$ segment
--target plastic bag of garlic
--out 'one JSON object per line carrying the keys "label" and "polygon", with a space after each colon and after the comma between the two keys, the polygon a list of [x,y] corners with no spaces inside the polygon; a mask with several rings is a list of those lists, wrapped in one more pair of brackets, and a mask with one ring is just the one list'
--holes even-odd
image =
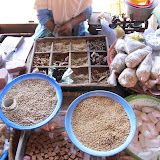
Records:
{"label": "plastic bag of garlic", "polygon": [[[160,95],[160,63],[158,63],[160,59],[160,28],[155,31],[153,29],[149,29],[144,32],[144,34],[137,32],[125,35],[125,36],[118,39],[114,43],[110,48],[109,50],[108,57],[109,66],[111,71],[116,73],[118,81],[123,87],[129,88],[137,92],[150,94],[153,95]],[[115,82],[113,83],[115,80],[112,73],[112,80],[109,76],[108,83],[116,86]],[[117,56],[121,54],[125,54],[127,56]],[[119,71],[120,67],[122,69]],[[150,57],[149,59],[147,58]]]}

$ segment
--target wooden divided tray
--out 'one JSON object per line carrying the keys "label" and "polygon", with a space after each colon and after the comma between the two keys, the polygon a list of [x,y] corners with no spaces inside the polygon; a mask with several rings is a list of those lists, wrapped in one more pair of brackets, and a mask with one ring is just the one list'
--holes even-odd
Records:
{"label": "wooden divided tray", "polygon": [[[76,86],[110,86],[106,81],[110,74],[109,67],[107,61],[107,54],[109,49],[108,42],[106,36],[87,36],[83,37],[69,37],[47,38],[39,39],[35,41],[28,71],[28,73],[37,72],[43,73],[47,75],[54,71],[53,75],[61,86],[61,87],[65,86],[69,87]],[[73,72],[69,77],[74,81],[70,84],[66,84],[62,83],[61,78],[64,73],[68,68],[71,68]]]}

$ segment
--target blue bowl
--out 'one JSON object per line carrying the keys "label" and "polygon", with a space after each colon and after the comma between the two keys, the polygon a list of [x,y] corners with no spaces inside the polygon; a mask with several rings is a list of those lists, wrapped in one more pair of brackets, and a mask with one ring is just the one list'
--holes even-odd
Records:
{"label": "blue bowl", "polygon": [[0,95],[0,104],[1,106],[2,100],[7,91],[15,84],[24,80],[33,79],[39,79],[47,81],[53,86],[56,91],[56,93],[58,100],[56,106],[54,110],[50,115],[50,116],[43,121],[34,125],[28,126],[23,126],[15,123],[11,121],[6,117],[5,116],[2,111],[0,106],[0,115],[0,116],[4,123],[5,123],[9,126],[16,129],[23,130],[28,130],[37,128],[42,126],[49,122],[51,120],[52,120],[55,115],[56,115],[60,108],[62,103],[62,99],[63,99],[61,87],[59,85],[55,80],[47,75],[40,73],[28,73],[30,74],[25,74],[21,76],[20,76],[13,80],[5,86]]}
{"label": "blue bowl", "polygon": [[[80,96],[73,101],[69,107],[65,118],[65,128],[68,135],[73,144],[82,151],[90,155],[101,157],[105,157],[112,156],[122,151],[130,144],[134,137],[136,130],[136,117],[132,108],[127,101],[118,95],[114,93],[107,91],[99,90],[94,91],[88,92]],[[128,136],[124,143],[118,147],[112,150],[106,151],[97,151],[89,148],[85,146],[76,138],[72,129],[72,124],[71,126],[73,112],[77,105],[84,99],[93,96],[99,96],[108,97],[121,104],[123,107],[128,116],[130,123],[130,131]]]}

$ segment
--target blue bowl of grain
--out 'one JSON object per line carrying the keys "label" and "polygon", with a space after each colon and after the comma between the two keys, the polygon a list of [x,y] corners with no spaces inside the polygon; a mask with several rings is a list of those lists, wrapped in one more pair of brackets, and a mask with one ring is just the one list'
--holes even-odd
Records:
{"label": "blue bowl of grain", "polygon": [[[1,104],[0,111],[0,116],[4,123],[13,128],[21,130],[28,130],[38,128],[44,125],[53,119],[54,116],[56,115],[60,108],[62,103],[62,99],[63,99],[61,87],[59,85],[55,80],[47,75],[40,73],[28,73],[30,74],[25,74],[16,78],[6,85],[2,91],[0,95],[0,106]],[[31,126],[29,123],[31,122],[29,122],[31,118],[30,111],[28,111],[28,115],[27,113],[24,118],[26,118],[24,121],[28,120],[26,124],[29,124],[27,125],[20,124],[23,122],[19,122],[12,120],[12,116],[11,118],[6,116],[2,110],[2,104],[3,99],[9,90],[14,86],[23,82],[27,81],[28,80],[37,80],[37,82],[39,82],[43,81],[44,83],[49,85],[43,87],[45,88],[49,87],[47,88],[51,89],[51,91],[47,91],[49,97],[55,96],[56,101],[55,99],[54,103],[52,102],[54,101],[49,100],[47,104],[49,103],[51,107],[51,111],[45,113],[45,111],[44,112],[44,116],[42,115],[39,116],[41,116],[37,121],[37,123],[31,123]],[[45,96],[46,95],[42,95],[42,97],[37,97],[37,99],[33,96],[33,99],[32,98],[28,99],[31,101],[32,100],[34,99],[34,103],[36,103],[42,107],[43,109],[43,105],[41,105]],[[14,113],[18,112],[19,113],[20,111],[17,106],[17,108],[16,107],[15,111],[7,111],[10,112],[6,114],[11,115],[12,113],[14,117]],[[33,85],[32,88],[28,91],[30,92],[26,92],[27,96],[29,96],[33,90],[31,89],[35,87]],[[19,101],[23,101],[23,97],[25,100],[26,95],[21,95],[22,99],[19,100],[17,104],[18,104],[19,107]],[[35,116],[38,116],[36,112],[40,112],[41,110],[39,107],[35,112]],[[39,94],[43,93],[43,89],[42,87],[42,90],[38,91]],[[54,93],[54,95],[50,95],[50,93]],[[52,105],[53,104],[54,104],[54,106],[53,108]],[[46,110],[48,111],[47,108],[46,106]],[[38,103],[36,101],[39,100]],[[27,87],[30,88],[30,86]],[[23,109],[23,108],[24,107],[20,108]],[[46,114],[48,115],[46,116],[45,114]]]}
{"label": "blue bowl of grain", "polygon": [[107,91],[99,90],[88,92],[80,96],[73,101],[69,107],[65,119],[65,128],[68,136],[75,146],[87,154],[99,157],[105,157],[112,156],[124,150],[132,141],[136,131],[136,117],[132,108],[127,101],[118,95],[114,93]]}

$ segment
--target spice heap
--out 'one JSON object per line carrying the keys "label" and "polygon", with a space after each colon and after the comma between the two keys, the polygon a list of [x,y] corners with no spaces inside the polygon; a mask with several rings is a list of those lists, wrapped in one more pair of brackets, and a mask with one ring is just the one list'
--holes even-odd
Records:
{"label": "spice heap", "polygon": [[25,152],[25,156],[26,155],[30,156],[32,160],[42,160],[46,159],[53,160],[82,160],[84,155],[84,153],[74,146],[68,138],[63,136],[64,135],[60,132],[56,132],[52,133],[53,132],[46,132],[43,131],[39,132],[32,132],[27,143],[27,147]]}
{"label": "spice heap", "polygon": [[36,52],[47,52],[51,51],[51,42],[37,42],[37,45]]}
{"label": "spice heap", "polygon": [[86,40],[84,39],[81,39],[77,40],[73,40],[71,41],[72,51],[87,51],[87,47]]}
{"label": "spice heap", "polygon": [[130,123],[127,115],[123,108],[120,104],[108,97],[94,96],[96,97],[90,97],[83,100],[78,104],[73,113],[72,120],[72,125],[73,131],[77,139],[84,145],[89,148],[99,151],[105,151],[114,149],[118,147],[124,143],[129,134],[130,128]]}
{"label": "spice heap", "polygon": [[33,66],[49,66],[49,54],[35,54],[34,57],[33,62]]}
{"label": "spice heap", "polygon": [[[65,66],[68,65],[68,61],[69,61],[69,56],[63,54],[63,55],[62,54],[60,55],[59,54],[56,56],[54,55],[54,58],[55,60],[54,59],[53,66]],[[64,56],[63,55],[64,55]]]}
{"label": "spice heap", "polygon": [[95,39],[97,40],[93,40],[89,41],[89,46],[90,50],[101,50],[105,51],[106,49],[106,43],[104,39]]}
{"label": "spice heap", "polygon": [[68,52],[69,50],[69,45],[70,41],[68,40],[58,40],[56,41],[55,39],[54,44],[53,50],[55,51],[64,52]]}
{"label": "spice heap", "polygon": [[2,106],[2,111],[7,118],[11,121],[24,126],[28,126],[36,124],[44,120],[48,117],[49,117],[51,113],[55,108],[57,103],[57,99],[56,92],[52,85],[48,82],[44,80],[36,79],[28,79],[15,84],[7,91],[2,101],[7,98],[11,98],[16,99],[18,105],[16,109],[12,111],[6,111]]}
{"label": "spice heap", "polygon": [[92,69],[91,77],[92,81],[92,83],[106,83],[104,84],[108,83],[107,80],[110,75],[110,71],[105,68],[106,69],[103,68],[99,68],[101,69]]}
{"label": "spice heap", "polygon": [[84,53],[79,53],[75,54],[77,53],[72,53],[71,56],[71,65],[74,66],[87,66],[88,64],[88,58],[87,53],[82,54]]}
{"label": "spice heap", "polygon": [[74,82],[72,83],[77,84],[84,84],[89,83],[89,78],[88,69],[84,68],[80,70],[79,69],[77,70],[78,69],[73,69],[73,73],[71,74],[71,78]]}
{"label": "spice heap", "polygon": [[104,54],[98,54],[100,53],[93,52],[91,55],[91,59],[90,57],[91,61],[91,65],[107,65],[107,56],[102,55]]}

